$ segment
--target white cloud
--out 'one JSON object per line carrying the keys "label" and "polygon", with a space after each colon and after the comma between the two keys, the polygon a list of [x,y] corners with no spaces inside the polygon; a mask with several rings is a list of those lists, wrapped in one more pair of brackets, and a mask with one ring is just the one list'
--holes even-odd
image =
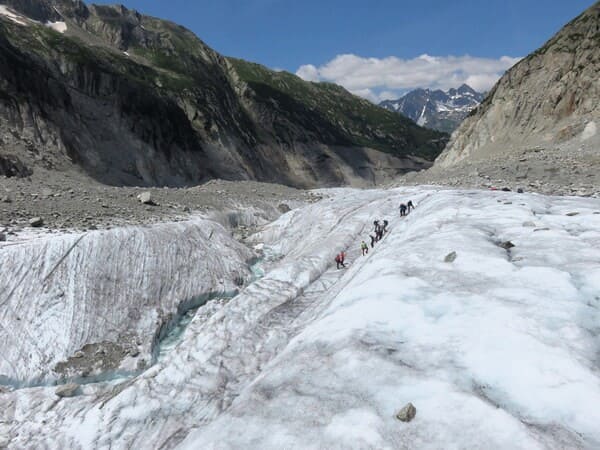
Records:
{"label": "white cloud", "polygon": [[446,89],[466,83],[475,89],[481,91],[489,90],[504,72],[521,59],[505,56],[497,59],[466,56],[433,56],[424,54],[412,59],[403,59],[395,57],[379,58],[365,58],[350,54],[342,54],[319,67],[309,64],[301,66],[295,73],[302,78],[311,81],[327,81],[339,84],[354,93],[375,102],[395,96],[399,92],[417,88]]}
{"label": "white cloud", "polygon": [[319,81],[319,72],[317,68],[311,64],[303,65],[297,70],[296,74],[300,77],[307,81]]}

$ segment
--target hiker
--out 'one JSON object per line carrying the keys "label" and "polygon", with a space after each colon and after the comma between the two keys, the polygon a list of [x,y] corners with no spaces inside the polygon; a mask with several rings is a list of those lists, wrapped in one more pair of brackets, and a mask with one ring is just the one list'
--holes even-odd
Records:
{"label": "hiker", "polygon": [[400,215],[402,216],[406,216],[406,214],[407,206],[403,203],[401,204],[400,205]]}
{"label": "hiker", "polygon": [[378,241],[382,240],[383,236],[383,227],[380,226],[377,231],[376,235],[377,241]]}
{"label": "hiker", "polygon": [[364,256],[369,253],[367,252],[369,251],[368,246],[364,240],[361,243],[361,247],[362,255]]}
{"label": "hiker", "polygon": [[374,231],[376,234],[378,230],[380,226],[380,225],[378,220],[376,220],[373,222],[374,226]]}
{"label": "hiker", "polygon": [[413,203],[412,200],[409,200],[407,205],[408,213],[409,213],[412,211],[410,210],[415,208]]}
{"label": "hiker", "polygon": [[376,236],[372,233],[370,233],[369,236],[371,240],[371,248],[374,248],[374,245],[376,241]]}
{"label": "hiker", "polygon": [[337,269],[340,269],[340,266],[345,268],[346,267],[344,262],[345,260],[345,254],[342,250],[335,258]]}
{"label": "hiker", "polygon": [[388,232],[387,228],[389,223],[387,222],[389,221],[385,220],[383,222],[383,233],[387,233]]}

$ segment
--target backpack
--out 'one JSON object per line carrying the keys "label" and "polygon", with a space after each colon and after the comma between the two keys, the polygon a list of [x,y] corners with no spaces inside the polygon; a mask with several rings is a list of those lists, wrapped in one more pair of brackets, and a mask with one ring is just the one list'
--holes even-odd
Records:
{"label": "backpack", "polygon": [[339,253],[337,256],[336,254],[335,261],[337,263],[341,262],[341,257]]}

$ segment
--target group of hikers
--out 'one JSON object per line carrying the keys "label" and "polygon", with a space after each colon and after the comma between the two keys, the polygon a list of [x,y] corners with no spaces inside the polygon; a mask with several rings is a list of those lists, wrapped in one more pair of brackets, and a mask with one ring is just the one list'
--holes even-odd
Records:
{"label": "group of hikers", "polygon": [[[374,229],[369,235],[371,248],[374,248],[375,243],[379,242],[388,231],[389,222],[386,220],[381,221],[377,220],[373,221]],[[411,199],[406,203],[401,203],[399,207],[400,212],[400,216],[407,216],[415,207]],[[346,267],[345,263],[346,253],[342,251],[336,255],[335,260],[337,268],[338,269]],[[369,245],[363,240],[360,245],[362,256],[368,255],[369,250]]]}
{"label": "group of hikers", "polygon": [[412,200],[409,200],[407,204],[401,203],[399,208],[400,210],[400,216],[405,216],[409,213],[410,213],[413,208],[414,210],[414,204],[413,206]]}

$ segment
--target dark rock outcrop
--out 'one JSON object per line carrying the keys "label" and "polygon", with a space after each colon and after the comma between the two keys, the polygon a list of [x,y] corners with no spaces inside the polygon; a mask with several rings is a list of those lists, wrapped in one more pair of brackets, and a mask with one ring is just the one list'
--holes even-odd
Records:
{"label": "dark rock outcrop", "polygon": [[10,155],[4,156],[0,155],[0,175],[8,177],[18,177],[23,178],[31,175],[32,171],[21,162],[19,158]]}

